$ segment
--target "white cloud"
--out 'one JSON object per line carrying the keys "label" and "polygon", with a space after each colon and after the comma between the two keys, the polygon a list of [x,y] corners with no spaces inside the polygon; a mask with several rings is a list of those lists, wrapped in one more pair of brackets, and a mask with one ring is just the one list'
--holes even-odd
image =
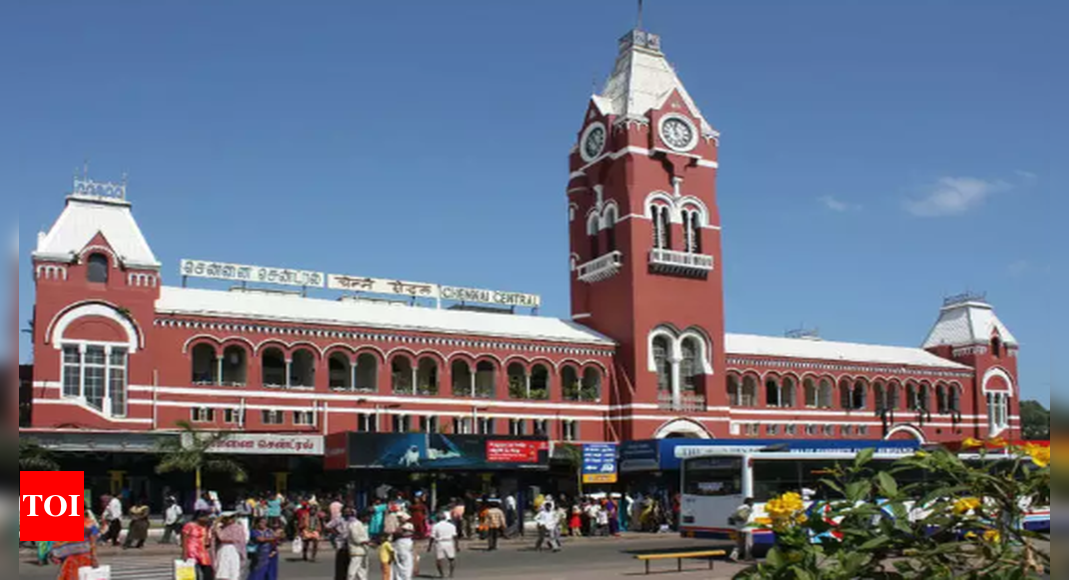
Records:
{"label": "white cloud", "polygon": [[831,195],[826,195],[821,197],[817,200],[828,209],[835,212],[842,213],[854,210],[861,210],[861,205],[855,205],[842,201]]}
{"label": "white cloud", "polygon": [[907,199],[903,207],[910,213],[919,217],[937,217],[961,215],[981,205],[992,195],[1013,189],[1012,184],[999,180],[992,181],[969,177],[943,177],[927,188],[927,193],[919,199]]}
{"label": "white cloud", "polygon": [[1012,263],[1008,267],[1009,274],[1013,277],[1020,277],[1027,273],[1031,268],[1031,264],[1026,260],[1021,259]]}

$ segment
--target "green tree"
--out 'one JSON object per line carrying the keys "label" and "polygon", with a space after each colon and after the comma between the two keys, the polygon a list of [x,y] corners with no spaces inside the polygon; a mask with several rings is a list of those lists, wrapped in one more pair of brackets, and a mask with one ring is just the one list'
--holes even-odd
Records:
{"label": "green tree", "polygon": [[566,463],[575,474],[578,487],[579,495],[583,496],[583,478],[582,471],[584,458],[582,446],[573,444],[560,444],[555,446],[555,457]]}
{"label": "green tree", "polygon": [[19,438],[19,471],[57,471],[61,468],[49,451],[33,441]]}
{"label": "green tree", "polygon": [[1050,411],[1037,401],[1021,401],[1020,410],[1022,425],[1022,434],[1024,439],[1030,441],[1048,441],[1050,438]]}
{"label": "green tree", "polygon": [[241,464],[235,461],[211,452],[211,448],[230,437],[229,433],[199,431],[186,421],[176,423],[180,430],[180,437],[162,440],[158,447],[161,458],[155,470],[159,475],[175,472],[194,473],[196,493],[198,498],[202,495],[202,476],[206,471],[225,475],[236,482],[241,483],[247,481],[247,473]]}

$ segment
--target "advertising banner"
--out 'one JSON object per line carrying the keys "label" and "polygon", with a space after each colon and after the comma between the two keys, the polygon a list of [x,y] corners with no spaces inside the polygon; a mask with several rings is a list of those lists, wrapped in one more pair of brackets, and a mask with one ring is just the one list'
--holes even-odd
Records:
{"label": "advertising banner", "polygon": [[583,484],[615,484],[618,480],[617,457],[617,444],[585,444],[583,448]]}
{"label": "advertising banner", "polygon": [[855,455],[865,449],[874,449],[879,453],[908,455],[919,449],[919,443],[915,441],[815,440],[696,440],[671,439],[626,442],[621,449],[621,466],[620,471],[624,473],[679,470],[684,459],[719,453],[756,453],[773,446],[784,446],[783,453],[838,453],[848,456]]}
{"label": "advertising banner", "polygon": [[483,471],[525,469],[548,469],[550,444],[546,439],[499,436],[452,435],[415,433],[409,434],[362,434],[350,433],[348,445],[349,469],[380,469],[413,471],[446,470]]}

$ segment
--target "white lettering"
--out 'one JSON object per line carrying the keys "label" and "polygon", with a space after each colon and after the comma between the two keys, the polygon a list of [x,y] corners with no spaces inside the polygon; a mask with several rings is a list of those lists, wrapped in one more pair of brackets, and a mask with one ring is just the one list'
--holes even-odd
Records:
{"label": "white lettering", "polygon": [[78,508],[78,501],[79,495],[71,495],[71,510],[70,517],[80,517],[83,515]]}
{"label": "white lettering", "polygon": [[29,498],[30,502],[30,512],[27,517],[38,517],[36,511],[37,505],[37,501],[43,501],[44,495],[22,495],[22,502]]}
{"label": "white lettering", "polygon": [[[44,509],[46,514],[50,517],[62,517],[67,510],[67,504],[66,499],[62,496],[49,496],[44,503]],[[59,500],[61,508],[57,513],[53,513],[51,507],[54,500]]]}

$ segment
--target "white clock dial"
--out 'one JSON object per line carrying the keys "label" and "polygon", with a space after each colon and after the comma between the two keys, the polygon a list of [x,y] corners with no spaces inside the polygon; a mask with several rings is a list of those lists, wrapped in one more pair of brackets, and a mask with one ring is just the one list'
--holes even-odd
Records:
{"label": "white clock dial", "polygon": [[691,122],[681,117],[668,117],[663,120],[661,124],[661,137],[665,144],[671,148],[678,151],[688,151],[692,149],[697,145],[696,130]]}
{"label": "white clock dial", "polygon": [[604,125],[599,122],[589,126],[584,133],[581,144],[581,155],[585,161],[590,162],[598,158],[602,153],[605,147],[607,134]]}

